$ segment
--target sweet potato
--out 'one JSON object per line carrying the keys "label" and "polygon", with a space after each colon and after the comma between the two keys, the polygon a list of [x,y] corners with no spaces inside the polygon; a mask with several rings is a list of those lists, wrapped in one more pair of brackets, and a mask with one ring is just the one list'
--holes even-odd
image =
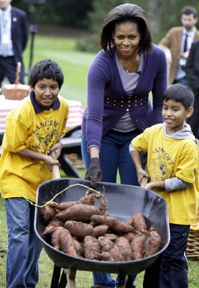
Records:
{"label": "sweet potato", "polygon": [[78,202],[82,204],[93,205],[95,204],[95,195],[93,194],[89,194],[91,195],[86,195],[79,200]]}
{"label": "sweet potato", "polygon": [[149,257],[150,256],[158,252],[161,244],[161,237],[155,229],[151,229],[151,230],[148,237],[147,238],[144,244],[143,254],[143,258]]}
{"label": "sweet potato", "polygon": [[89,234],[92,236],[98,238],[96,237],[103,236],[108,230],[108,226],[106,225],[100,225],[95,227],[94,227],[91,233]]}
{"label": "sweet potato", "polygon": [[99,210],[101,213],[101,215],[107,215],[107,211],[108,211],[106,204],[106,201],[105,200],[101,200],[99,205],[98,206]]}
{"label": "sweet potato", "polygon": [[69,230],[72,236],[76,237],[80,237],[82,238],[86,236],[91,234],[93,230],[93,226],[89,224],[78,221],[69,220],[65,222],[64,227]]}
{"label": "sweet potato", "polygon": [[94,215],[91,217],[91,221],[97,224],[101,224],[108,225],[110,229],[116,232],[125,233],[131,232],[135,232],[135,230],[132,226],[121,221],[115,218],[110,216],[98,215]]}
{"label": "sweet potato", "polygon": [[107,252],[103,252],[99,254],[99,260],[103,261],[107,261],[111,262],[114,261],[114,260],[111,254]]}
{"label": "sweet potato", "polygon": [[118,236],[116,234],[110,233],[105,233],[103,236],[107,238],[113,242],[115,242],[117,240]]}
{"label": "sweet potato", "polygon": [[84,256],[86,259],[93,260],[98,260],[98,259],[100,252],[100,246],[98,240],[94,237],[89,235],[84,238]]}
{"label": "sweet potato", "polygon": [[44,223],[48,223],[50,219],[51,219],[55,216],[56,212],[56,210],[48,205],[46,206],[45,206],[41,209],[41,213],[43,217],[44,221]]}
{"label": "sweet potato", "polygon": [[67,201],[59,203],[55,202],[50,202],[49,205],[50,207],[55,208],[61,211],[62,211],[76,204],[80,204],[81,202],[81,204],[94,205],[95,201],[95,195],[93,194],[89,195],[86,195],[78,200],[79,201]]}
{"label": "sweet potato", "polygon": [[139,236],[132,240],[130,246],[131,244],[132,256],[133,260],[141,259],[142,257],[144,247],[144,243],[146,239],[147,238],[149,233],[144,233],[140,236]]}
{"label": "sweet potato", "polygon": [[74,246],[74,242],[72,237],[69,231],[66,229],[62,227],[60,227],[60,232],[59,236],[60,240],[60,250],[68,254],[73,256],[77,256],[77,253]]}
{"label": "sweet potato", "polygon": [[73,239],[74,243],[74,245],[76,252],[78,256],[83,257],[83,243],[82,243],[78,241],[76,240],[78,239]]}
{"label": "sweet potato", "polygon": [[69,208],[62,211],[57,214],[56,215],[57,218],[63,221],[71,220],[78,221],[86,222],[90,222],[91,216],[94,215],[99,215],[101,214],[98,208],[98,207],[90,205],[84,204],[75,204]]}
{"label": "sweet potato", "polygon": [[130,232],[123,235],[127,240],[128,238],[129,243],[130,242],[138,236],[136,233]]}
{"label": "sweet potato", "polygon": [[137,212],[139,213],[134,214],[132,218],[126,221],[125,223],[128,223],[129,225],[133,225],[133,227],[137,230],[141,232],[148,229],[147,228],[147,227],[145,219],[142,213],[141,212]]}
{"label": "sweet potato", "polygon": [[119,248],[120,251],[124,258],[124,261],[131,261],[132,259],[132,254],[130,242],[129,243],[128,239],[122,236],[120,237],[116,240],[116,244]]}
{"label": "sweet potato", "polygon": [[49,205],[51,207],[59,210],[62,211],[78,203],[77,201],[68,201],[59,203],[55,202],[50,202]]}
{"label": "sweet potato", "polygon": [[54,219],[53,217],[47,226],[46,226],[44,231],[43,234],[44,236],[51,233],[55,230],[56,227],[62,227],[64,226],[64,222],[60,220],[59,219],[54,217]]}
{"label": "sweet potato", "polygon": [[118,246],[113,242],[107,238],[102,236],[101,235],[98,239],[101,249],[101,252],[107,252],[111,255],[115,262],[116,261],[124,261],[124,258],[121,252],[120,251]]}
{"label": "sweet potato", "polygon": [[62,227],[56,227],[52,233],[51,234],[51,245],[56,249],[60,250],[60,234]]}

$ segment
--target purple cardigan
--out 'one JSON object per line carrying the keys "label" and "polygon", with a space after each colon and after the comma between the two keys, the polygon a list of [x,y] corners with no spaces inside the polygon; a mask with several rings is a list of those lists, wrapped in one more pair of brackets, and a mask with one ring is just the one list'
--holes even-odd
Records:
{"label": "purple cardigan", "polygon": [[[123,87],[115,59],[114,53],[106,55],[102,49],[94,59],[89,69],[88,75],[87,102],[88,105],[84,112],[83,118],[82,129],[84,135],[87,141],[88,147],[95,146],[100,149],[101,139],[115,124],[126,112],[126,108],[108,106],[104,104],[104,96],[112,97],[113,98],[128,97]],[[162,96],[167,87],[167,64],[165,54],[160,48],[153,44],[153,50],[152,54],[144,53],[144,66],[137,86],[134,90],[132,97],[141,95],[145,95],[152,91],[153,101],[153,109],[149,100],[146,105],[139,108],[133,108],[128,110],[133,121],[141,132],[146,128],[154,124],[163,122],[162,119],[162,112],[163,100]]]}

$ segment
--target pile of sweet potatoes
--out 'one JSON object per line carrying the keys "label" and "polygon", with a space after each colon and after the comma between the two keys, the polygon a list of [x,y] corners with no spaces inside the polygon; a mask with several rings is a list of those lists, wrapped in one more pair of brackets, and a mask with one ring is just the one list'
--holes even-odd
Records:
{"label": "pile of sweet potatoes", "polygon": [[130,220],[123,222],[113,217],[107,215],[107,209],[104,201],[101,201],[100,206],[95,206],[95,194],[86,193],[86,195],[78,201],[71,201],[59,203],[55,202],[50,202],[47,206],[43,207],[41,212],[42,214],[45,227],[43,234],[44,238],[51,243],[54,248],[73,256],[85,258],[90,260],[107,261],[130,261],[148,257],[159,251],[161,244],[161,238],[154,226],[147,230],[147,227],[145,219],[142,213],[135,213]]}

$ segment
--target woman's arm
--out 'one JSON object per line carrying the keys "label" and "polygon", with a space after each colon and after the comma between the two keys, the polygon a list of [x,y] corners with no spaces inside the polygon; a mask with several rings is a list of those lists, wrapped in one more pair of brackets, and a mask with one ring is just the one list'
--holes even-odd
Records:
{"label": "woman's arm", "polygon": [[167,88],[167,81],[168,83],[167,75],[168,77],[167,68],[167,63],[166,59],[165,54],[162,50],[161,53],[159,56],[159,64],[156,76],[153,82],[152,94],[153,98],[153,110],[152,121],[151,125],[157,124],[163,122],[162,115],[163,98],[163,94]]}

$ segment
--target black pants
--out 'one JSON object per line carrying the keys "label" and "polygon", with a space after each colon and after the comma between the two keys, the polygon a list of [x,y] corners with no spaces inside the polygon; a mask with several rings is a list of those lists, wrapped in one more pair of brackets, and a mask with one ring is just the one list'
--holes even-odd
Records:
{"label": "black pants", "polygon": [[197,95],[196,99],[195,97],[194,110],[193,114],[189,119],[188,117],[187,122],[191,127],[193,133],[196,138],[199,139],[199,130],[198,132],[199,128],[199,95]]}
{"label": "black pants", "polygon": [[[14,56],[8,57],[4,57],[0,56],[0,88],[1,86],[1,82],[2,82],[4,77],[7,77],[10,83],[13,84],[15,83],[16,75],[17,64],[14,58]],[[19,80],[21,84],[24,84],[24,69],[25,68],[21,67],[20,80]]]}
{"label": "black pants", "polygon": [[170,235],[171,239],[169,245],[163,253],[159,257],[149,268],[145,270],[143,288],[188,288],[188,283],[187,274],[188,272],[187,259],[185,254],[187,246],[187,242],[189,233],[190,225],[180,225],[170,224]]}

